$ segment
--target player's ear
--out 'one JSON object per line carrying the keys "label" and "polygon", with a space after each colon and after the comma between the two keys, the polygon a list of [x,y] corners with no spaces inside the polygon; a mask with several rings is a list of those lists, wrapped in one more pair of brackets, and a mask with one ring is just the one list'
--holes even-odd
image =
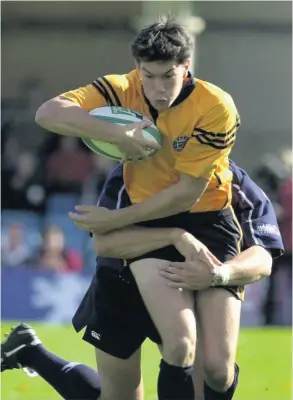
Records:
{"label": "player's ear", "polygon": [[189,59],[185,61],[184,66],[185,70],[188,71],[189,71],[191,63],[190,59]]}

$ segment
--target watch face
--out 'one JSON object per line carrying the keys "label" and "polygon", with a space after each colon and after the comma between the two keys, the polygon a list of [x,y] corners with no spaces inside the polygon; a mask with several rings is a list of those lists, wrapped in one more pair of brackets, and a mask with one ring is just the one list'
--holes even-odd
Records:
{"label": "watch face", "polygon": [[222,284],[223,282],[222,276],[220,275],[216,275],[214,278],[214,286],[217,286]]}

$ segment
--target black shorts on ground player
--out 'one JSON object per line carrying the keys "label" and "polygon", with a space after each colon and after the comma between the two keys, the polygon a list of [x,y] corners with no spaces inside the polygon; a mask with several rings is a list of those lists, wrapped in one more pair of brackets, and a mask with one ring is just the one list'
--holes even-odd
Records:
{"label": "black shorts on ground player", "polygon": [[[73,318],[73,326],[77,332],[86,327],[83,339],[97,348],[115,357],[127,359],[139,348],[147,337],[156,343],[161,344],[160,336],[150,317],[141,297],[137,286],[129,267],[130,263],[138,259],[151,258],[165,259],[171,261],[184,261],[183,257],[172,245],[146,254],[133,260],[127,260],[126,263],[121,260],[98,257],[96,271],[88,290]],[[218,259],[224,262],[230,259],[237,254],[241,235],[239,227],[230,208],[214,212],[200,213],[184,213],[169,217],[137,224],[148,227],[179,227],[191,233],[206,245]],[[124,186],[122,166],[118,166],[107,181],[99,202],[100,206],[111,209],[129,207],[131,203]],[[239,297],[239,287],[222,287]]]}

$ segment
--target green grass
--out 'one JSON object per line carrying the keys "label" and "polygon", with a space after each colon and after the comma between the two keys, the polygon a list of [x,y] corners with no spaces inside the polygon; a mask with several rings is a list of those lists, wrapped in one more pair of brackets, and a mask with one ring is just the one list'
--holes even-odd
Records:
{"label": "green grass", "polygon": [[[291,329],[262,329],[252,330],[242,329],[239,341],[238,361],[241,371],[239,387],[235,396],[235,400],[292,400],[291,371],[292,352]],[[95,361],[93,348],[82,341],[70,326],[56,326],[40,324],[32,324],[45,344],[50,350],[71,361],[79,361],[95,367]],[[22,399],[33,400],[51,400],[60,399],[53,389],[40,378],[29,378],[21,371],[6,371],[2,376],[2,400],[18,400]],[[145,387],[145,400],[156,400],[156,381],[160,356],[155,346],[151,342],[146,342],[143,349],[143,372]],[[1,338],[11,325],[4,323]]]}

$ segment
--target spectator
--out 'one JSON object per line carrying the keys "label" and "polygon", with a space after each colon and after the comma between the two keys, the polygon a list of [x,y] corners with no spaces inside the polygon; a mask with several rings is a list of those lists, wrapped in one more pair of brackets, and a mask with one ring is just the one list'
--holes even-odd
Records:
{"label": "spectator", "polygon": [[93,169],[93,163],[88,151],[79,147],[78,139],[70,137],[60,137],[59,148],[49,156],[47,163],[47,182],[49,193],[66,192],[79,194],[80,192],[82,183],[89,177]]}
{"label": "spectator", "polygon": [[29,259],[31,255],[31,251],[29,246],[25,239],[25,231],[24,227],[16,223],[11,225],[8,229],[6,237],[4,236],[2,243],[2,265],[5,267],[17,267],[25,264]]}
{"label": "spectator", "polygon": [[45,189],[43,183],[42,169],[39,161],[33,153],[29,152],[22,152],[17,157],[14,164],[6,172],[1,194],[2,206],[5,209],[29,210],[39,212],[43,212],[45,205]]}
{"label": "spectator", "polygon": [[280,160],[283,164],[283,171],[286,171],[279,176],[284,179],[277,179],[278,184],[275,191],[276,195],[275,208],[284,245],[285,253],[282,257],[274,261],[272,272],[269,279],[269,285],[266,302],[264,307],[266,324],[271,325],[292,325],[292,178],[291,174],[292,160],[292,151],[289,150],[282,153]]}
{"label": "spectator", "polygon": [[42,247],[36,256],[33,262],[39,267],[45,269],[53,269],[59,272],[76,272],[81,270],[83,266],[82,258],[80,253],[72,249],[66,248],[65,243],[65,239],[64,235],[62,231],[59,227],[51,226],[45,231],[43,243]]}

